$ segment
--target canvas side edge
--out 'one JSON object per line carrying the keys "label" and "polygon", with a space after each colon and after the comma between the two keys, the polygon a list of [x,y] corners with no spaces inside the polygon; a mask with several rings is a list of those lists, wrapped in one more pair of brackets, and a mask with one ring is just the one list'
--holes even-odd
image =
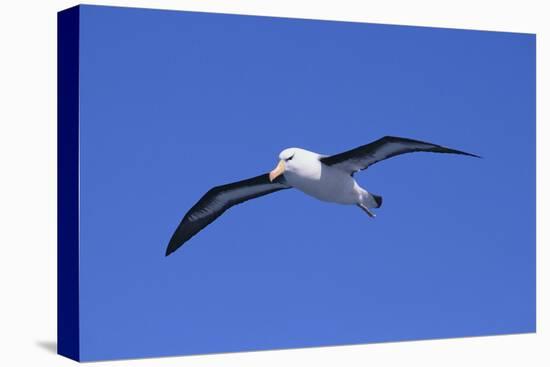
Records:
{"label": "canvas side edge", "polygon": [[57,14],[57,54],[58,58],[57,65],[57,103],[58,121],[57,132],[58,144],[57,148],[58,180],[58,204],[57,281],[57,354],[80,361],[79,292],[79,64],[80,8],[76,6],[62,11]]}

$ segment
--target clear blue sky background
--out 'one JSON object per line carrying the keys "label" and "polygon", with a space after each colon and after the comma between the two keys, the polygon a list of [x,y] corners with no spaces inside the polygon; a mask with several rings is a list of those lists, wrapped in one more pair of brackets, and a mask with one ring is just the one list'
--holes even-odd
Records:
{"label": "clear blue sky background", "polygon": [[[535,331],[535,35],[222,15],[83,6],[81,10],[81,336],[81,357],[86,360],[252,350],[525,332]],[[484,159],[420,153],[387,160],[356,176],[361,185],[384,197],[384,204],[373,221],[356,207],[323,203],[291,189],[236,206],[168,258],[163,255],[170,236],[186,211],[212,186],[248,178],[272,169],[282,148],[297,146],[329,155],[370,142],[388,134],[424,140],[483,155]]]}

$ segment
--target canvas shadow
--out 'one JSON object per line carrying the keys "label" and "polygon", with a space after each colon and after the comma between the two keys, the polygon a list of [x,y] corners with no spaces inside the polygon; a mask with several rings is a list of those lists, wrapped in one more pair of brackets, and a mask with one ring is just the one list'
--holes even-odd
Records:
{"label": "canvas shadow", "polygon": [[57,354],[57,342],[55,341],[36,341],[36,345],[49,352],[55,354]]}

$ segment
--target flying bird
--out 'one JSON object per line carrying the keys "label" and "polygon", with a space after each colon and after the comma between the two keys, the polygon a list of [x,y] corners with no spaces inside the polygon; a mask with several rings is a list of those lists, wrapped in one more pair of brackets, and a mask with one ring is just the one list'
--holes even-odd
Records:
{"label": "flying bird", "polygon": [[397,137],[387,136],[378,140],[345,152],[329,156],[298,148],[287,148],[279,154],[279,162],[272,171],[252,178],[212,188],[186,213],[171,238],[166,251],[166,256],[168,256],[234,205],[281,190],[295,188],[322,201],[358,206],[370,217],[375,217],[372,209],[382,206],[382,197],[367,191],[359,185],[353,177],[356,172],[364,170],[378,162],[402,154],[414,152],[428,152],[457,154],[481,158],[477,155],[421,141]]}

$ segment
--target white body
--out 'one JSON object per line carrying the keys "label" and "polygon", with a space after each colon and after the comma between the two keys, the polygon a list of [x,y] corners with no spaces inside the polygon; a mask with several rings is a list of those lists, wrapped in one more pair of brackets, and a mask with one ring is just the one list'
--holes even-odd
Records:
{"label": "white body", "polygon": [[323,201],[352,205],[363,204],[370,208],[376,207],[376,203],[365,189],[361,188],[355,180],[349,173],[337,168],[325,165],[319,159],[323,157],[322,155],[299,148],[290,148],[283,151],[280,155],[280,159],[285,161],[284,177],[290,185],[306,194]]}

